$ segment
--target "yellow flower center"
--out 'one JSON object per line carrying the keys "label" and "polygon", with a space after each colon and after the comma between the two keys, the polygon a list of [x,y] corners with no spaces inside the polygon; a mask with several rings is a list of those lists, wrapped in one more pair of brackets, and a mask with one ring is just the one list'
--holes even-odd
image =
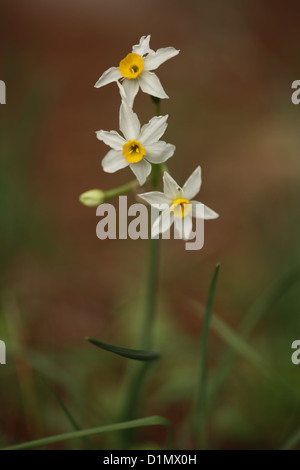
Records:
{"label": "yellow flower center", "polygon": [[174,200],[171,206],[171,210],[177,218],[182,218],[184,217],[190,212],[191,206],[190,202],[186,199],[182,198],[178,198]]}
{"label": "yellow flower center", "polygon": [[133,79],[137,78],[140,75],[144,68],[144,62],[141,56],[141,55],[134,53],[130,53],[122,60],[121,61],[119,67],[119,71],[124,78]]}
{"label": "yellow flower center", "polygon": [[144,148],[141,144],[141,143],[135,140],[130,140],[124,144],[122,154],[125,158],[127,162],[131,163],[135,163],[141,161],[144,155],[146,155],[146,152]]}

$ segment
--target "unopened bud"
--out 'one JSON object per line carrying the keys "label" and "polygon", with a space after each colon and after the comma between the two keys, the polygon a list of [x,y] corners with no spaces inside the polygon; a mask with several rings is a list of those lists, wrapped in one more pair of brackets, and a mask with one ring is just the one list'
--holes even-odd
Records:
{"label": "unopened bud", "polygon": [[89,207],[96,207],[103,203],[105,200],[105,192],[101,190],[97,189],[93,189],[85,192],[80,195],[79,199],[82,204]]}

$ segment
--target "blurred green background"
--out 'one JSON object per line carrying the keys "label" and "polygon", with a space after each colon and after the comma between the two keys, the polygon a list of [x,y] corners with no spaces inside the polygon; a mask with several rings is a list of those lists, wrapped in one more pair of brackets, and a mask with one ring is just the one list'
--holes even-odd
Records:
{"label": "blurred green background", "polygon": [[[133,179],[129,169],[111,175],[103,172],[100,163],[108,148],[94,136],[97,129],[118,129],[119,94],[115,83],[96,90],[94,84],[106,68],[117,65],[142,35],[151,34],[151,48],[171,46],[181,50],[180,54],[160,67],[157,73],[171,100],[162,101],[162,114],[170,114],[165,140],[176,145],[177,151],[168,164],[174,177],[181,185],[200,163],[204,181],[198,198],[220,214],[220,219],[205,223],[205,245],[201,251],[185,251],[182,241],[161,241],[159,298],[156,316],[155,345],[164,356],[150,378],[143,398],[140,416],[159,414],[170,419],[174,427],[174,447],[183,449],[196,448],[189,421],[192,415],[202,318],[197,308],[205,303],[214,265],[221,262],[214,312],[235,333],[246,318],[250,325],[246,343],[236,344],[229,333],[214,327],[209,344],[209,381],[211,404],[208,415],[208,447],[226,449],[279,448],[300,424],[300,367],[291,363],[291,343],[300,337],[299,251],[300,107],[291,104],[291,83],[300,78],[299,1],[230,0],[226,2],[166,0],[71,0],[2,0],[0,20],[0,71],[7,88],[7,103],[0,108],[0,276],[1,288],[0,337],[7,345],[7,364],[0,366],[0,445],[7,445],[71,430],[68,421],[39,375],[43,376],[83,428],[108,424],[117,420],[132,366],[124,359],[99,350],[85,341],[85,335],[127,347],[136,347],[144,299],[148,249],[146,240],[99,240],[96,236],[96,210],[83,207],[78,200],[79,194],[91,188],[110,189]],[[144,429],[137,433],[136,445],[164,445],[166,430],[158,428]],[[138,94],[134,108],[143,123],[156,113],[148,95]],[[113,433],[92,439],[98,448],[109,449],[115,445]],[[80,439],[50,446],[50,448],[83,448]],[[228,353],[233,348],[237,354],[231,362]]]}

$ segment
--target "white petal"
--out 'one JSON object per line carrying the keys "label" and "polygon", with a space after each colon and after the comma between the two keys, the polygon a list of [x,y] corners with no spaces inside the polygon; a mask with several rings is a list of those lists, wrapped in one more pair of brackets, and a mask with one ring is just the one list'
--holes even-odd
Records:
{"label": "white petal", "polygon": [[149,163],[144,159],[143,159],[139,162],[130,164],[130,167],[133,172],[138,180],[141,186],[145,183],[147,178],[151,172],[151,164]]}
{"label": "white petal", "polygon": [[145,147],[146,155],[145,157],[149,162],[157,164],[158,163],[162,163],[166,161],[174,154],[175,150],[175,146],[171,144],[167,144],[167,143],[163,141],[160,141]]}
{"label": "white petal", "polygon": [[200,190],[201,186],[201,168],[199,165],[190,176],[183,186],[183,190],[185,197],[189,200],[195,197],[196,193],[197,195]]}
{"label": "white petal", "polygon": [[183,192],[182,189],[170,175],[168,172],[164,172],[163,179],[164,192],[167,197],[173,200],[183,196]]}
{"label": "white petal", "polygon": [[121,98],[122,102],[123,100],[126,101],[126,95],[125,90],[123,84],[124,84],[124,80],[122,85],[118,80],[117,82],[116,82],[119,88]]}
{"label": "white petal", "polygon": [[129,106],[132,107],[136,96],[139,89],[139,83],[137,79],[127,79],[125,78],[123,82],[123,86],[125,93],[125,99]]}
{"label": "white petal", "polygon": [[[205,220],[214,219],[218,218],[220,216],[216,212],[211,209],[203,204],[197,201],[190,201],[190,202],[192,206],[192,213],[193,217],[195,217],[204,218]],[[197,205],[202,205],[203,207],[201,210],[197,211],[196,206],[199,206]]]}
{"label": "white petal", "polygon": [[96,132],[96,134],[97,138],[101,141],[102,141],[107,145],[108,145],[112,148],[117,150],[121,150],[126,141],[115,131],[106,131],[100,130]]}
{"label": "white petal", "polygon": [[102,162],[102,166],[104,171],[108,173],[113,173],[119,170],[128,166],[128,162],[125,159],[120,151],[114,150],[110,150],[103,159]]}
{"label": "white petal", "polygon": [[168,206],[171,202],[165,195],[164,193],[157,191],[153,191],[146,193],[138,194],[138,196],[150,204],[153,205],[168,204]]}
{"label": "white petal", "polygon": [[167,94],[165,92],[161,84],[159,79],[155,74],[155,73],[147,71],[144,70],[138,78],[142,91],[151,95],[155,97],[162,98],[169,98]]}
{"label": "white petal", "polygon": [[167,123],[168,115],[163,116],[156,116],[151,119],[148,123],[142,126],[141,131],[139,137],[139,141],[144,145],[151,144],[158,141],[165,131],[167,127]]}
{"label": "white petal", "polygon": [[140,123],[138,118],[131,108],[126,102],[127,101],[123,101],[120,108],[119,121],[120,121],[119,125],[120,129],[124,135],[127,140],[137,139],[139,135],[140,131]]}
{"label": "white petal", "polygon": [[192,216],[200,219],[204,219],[204,204],[198,201],[191,200],[190,203],[192,207]]}
{"label": "white petal", "polygon": [[169,210],[171,209],[165,209],[154,222],[151,228],[151,236],[152,238],[156,237],[159,233],[163,233],[167,231],[170,227],[172,224],[174,220],[174,214]]}
{"label": "white petal", "polygon": [[192,230],[192,217],[190,212],[189,214],[184,217],[183,218],[183,237],[186,241],[187,240],[190,238]]}
{"label": "white petal", "polygon": [[122,76],[120,72],[118,67],[111,67],[111,68],[105,71],[99,79],[94,86],[97,88],[99,88],[114,81],[115,81],[119,80]]}
{"label": "white petal", "polygon": [[149,35],[147,36],[142,36],[140,39],[139,44],[133,46],[132,48],[132,52],[138,54],[142,56],[151,52],[154,52],[150,49],[149,44],[151,36]]}
{"label": "white petal", "polygon": [[163,63],[168,60],[177,55],[180,51],[172,47],[167,47],[165,48],[161,48],[156,51],[157,52],[152,52],[147,55],[144,60],[144,69],[147,70],[155,70]]}

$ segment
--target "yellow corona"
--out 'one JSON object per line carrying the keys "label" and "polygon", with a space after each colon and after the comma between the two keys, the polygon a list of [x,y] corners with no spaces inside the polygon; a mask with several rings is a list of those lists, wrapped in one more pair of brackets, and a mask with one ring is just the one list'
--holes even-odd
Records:
{"label": "yellow corona", "polygon": [[141,56],[141,55],[134,53],[129,53],[120,63],[119,67],[119,71],[124,78],[131,79],[136,79],[142,72],[144,68],[144,61]]}
{"label": "yellow corona", "polygon": [[130,163],[136,163],[142,160],[143,158],[146,154],[145,148],[141,145],[141,143],[136,140],[130,140],[124,144],[123,147],[122,155],[124,156],[126,161]]}

